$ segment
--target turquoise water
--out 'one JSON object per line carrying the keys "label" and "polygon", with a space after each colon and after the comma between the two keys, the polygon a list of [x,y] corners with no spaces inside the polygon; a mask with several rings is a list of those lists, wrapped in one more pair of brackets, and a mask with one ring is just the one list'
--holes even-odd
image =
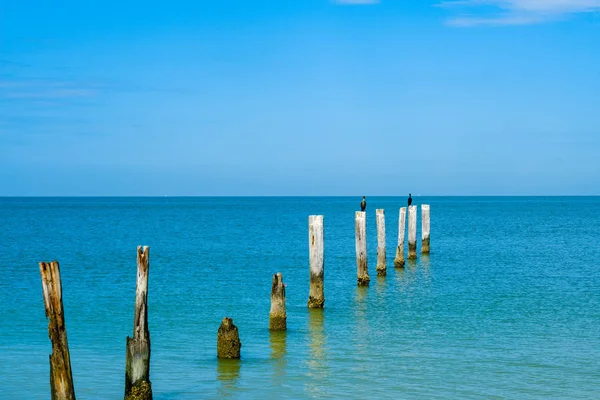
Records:
{"label": "turquoise water", "polygon": [[[63,296],[76,395],[80,399],[119,399],[123,396],[126,335],[132,335],[137,245],[150,245],[149,324],[152,341],[151,376],[155,399],[242,398],[440,398],[587,399],[600,397],[600,197],[444,197],[415,197],[415,204],[431,203],[431,253],[402,269],[393,269],[399,207],[405,205],[405,198],[368,197],[368,239],[370,288],[357,288],[354,240],[354,212],[360,202],[355,198],[0,198],[0,399],[49,399],[49,343],[37,261],[60,260]],[[323,214],[325,235],[325,310],[308,311],[308,218],[309,214]],[[271,274],[282,271],[287,288],[288,331],[280,335],[268,332]],[[219,362],[216,358],[216,333],[223,316],[232,317],[240,332],[243,358],[238,362]],[[377,278],[375,208],[386,209],[388,255],[388,276]]]}

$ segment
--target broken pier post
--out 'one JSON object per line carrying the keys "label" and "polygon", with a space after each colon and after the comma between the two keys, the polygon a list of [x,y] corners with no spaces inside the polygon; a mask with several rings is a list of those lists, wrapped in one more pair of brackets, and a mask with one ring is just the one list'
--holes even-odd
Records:
{"label": "broken pier post", "polygon": [[323,308],[325,299],[324,294],[324,238],[323,215],[311,215],[309,218],[309,231],[308,235],[309,241],[310,277],[310,287],[308,303],[308,308]]}
{"label": "broken pier post", "polygon": [[282,273],[278,273],[273,275],[272,281],[271,298],[270,318],[269,323],[269,329],[275,331],[286,331],[286,303],[285,286],[282,279]]}
{"label": "broken pier post", "polygon": [[430,254],[430,205],[423,204],[421,205],[422,217],[422,248],[421,250],[422,254]]}
{"label": "broken pier post", "polygon": [[45,308],[45,313],[48,320],[48,331],[49,337],[52,343],[52,353],[49,358],[50,364],[50,374],[51,400],[75,400],[75,396],[67,337],[62,298],[62,290],[59,263],[56,261],[39,263]]}
{"label": "broken pier post", "polygon": [[377,265],[376,267],[377,275],[385,276],[387,271],[386,264],[386,248],[385,225],[385,218],[384,209],[376,209],[376,215],[377,237],[378,244],[377,249]]}
{"label": "broken pier post", "polygon": [[232,318],[224,317],[217,333],[217,357],[221,359],[240,359],[241,342],[239,336],[238,328],[233,323]]}
{"label": "broken pier post", "polygon": [[409,214],[408,223],[408,259],[413,260],[417,258],[416,249],[416,235],[417,221],[416,206],[409,206],[408,210]]}
{"label": "broken pier post", "polygon": [[399,268],[404,267],[405,263],[404,250],[405,235],[406,223],[406,207],[401,207],[399,213],[399,220],[398,239],[398,243],[396,251],[396,256],[394,262],[395,267]]}
{"label": "broken pier post", "polygon": [[355,228],[356,250],[357,274],[357,279],[358,285],[363,286],[369,285],[370,279],[368,272],[367,254],[366,231],[366,212],[356,211],[355,216]]}
{"label": "broken pier post", "polygon": [[126,354],[125,395],[125,400],[152,400],[152,392],[151,383],[149,377],[151,348],[150,347],[150,334],[148,328],[148,311],[147,302],[148,286],[149,264],[149,246],[137,246],[137,272],[133,338],[127,337]]}

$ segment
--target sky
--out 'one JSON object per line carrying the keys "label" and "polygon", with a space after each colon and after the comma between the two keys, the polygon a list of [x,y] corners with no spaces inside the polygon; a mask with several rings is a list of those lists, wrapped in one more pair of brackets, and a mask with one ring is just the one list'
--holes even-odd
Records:
{"label": "sky", "polygon": [[600,195],[600,0],[467,0],[459,1],[395,0],[281,0],[61,1],[1,0],[0,5],[0,196],[126,196],[385,195],[586,195]]}

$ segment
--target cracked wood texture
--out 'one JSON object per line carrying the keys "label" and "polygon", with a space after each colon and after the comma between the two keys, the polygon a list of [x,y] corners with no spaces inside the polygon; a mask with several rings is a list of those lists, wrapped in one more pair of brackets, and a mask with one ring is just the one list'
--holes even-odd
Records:
{"label": "cracked wood texture", "polygon": [[137,251],[137,274],[133,338],[127,337],[126,362],[125,389],[125,400],[152,400],[152,395],[151,384],[149,379],[150,361],[150,334],[148,328],[148,314],[147,301],[148,285],[149,263],[149,250],[148,246],[138,246]]}
{"label": "cracked wood texture", "polygon": [[422,217],[422,247],[421,252],[424,254],[430,254],[430,205],[423,204],[421,205]]}
{"label": "cracked wood texture", "polygon": [[367,254],[366,231],[366,212],[356,211],[355,216],[356,261],[357,263],[357,277],[358,285],[363,286],[369,285],[370,279],[368,272]]}
{"label": "cracked wood texture", "polygon": [[285,286],[282,277],[282,273],[273,274],[272,280],[271,303],[270,314],[269,329],[276,331],[285,331],[287,327],[286,324],[286,301]]}
{"label": "cracked wood texture", "polygon": [[384,209],[376,209],[376,216],[377,238],[378,243],[377,248],[377,265],[376,267],[377,275],[385,276],[387,271],[386,248],[385,225],[385,216]]}
{"label": "cracked wood texture", "polygon": [[75,400],[75,396],[67,337],[62,298],[62,292],[59,263],[56,261],[39,263],[45,308],[45,313],[48,320],[48,329],[49,337],[52,343],[52,353],[49,358],[50,360],[50,374],[51,400]]}
{"label": "cracked wood texture", "polygon": [[398,243],[396,251],[396,256],[394,262],[395,267],[399,268],[405,266],[404,247],[405,236],[406,222],[406,207],[401,207],[399,213],[399,220],[398,239]]}
{"label": "cracked wood texture", "polygon": [[413,205],[409,207],[408,230],[408,259],[412,260],[417,258],[416,249],[416,239],[417,217],[417,207]]}
{"label": "cracked wood texture", "polygon": [[309,234],[308,232],[309,244],[310,274],[310,288],[308,304],[308,308],[323,308],[325,299],[324,294],[324,242],[323,215],[311,215],[309,218]]}

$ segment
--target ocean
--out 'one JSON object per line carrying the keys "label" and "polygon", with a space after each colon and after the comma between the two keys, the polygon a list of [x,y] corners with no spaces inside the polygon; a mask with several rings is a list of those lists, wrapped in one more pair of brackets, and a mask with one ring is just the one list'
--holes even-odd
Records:
{"label": "ocean", "polygon": [[[418,259],[400,270],[392,266],[397,242],[399,208],[406,205],[405,197],[367,197],[367,234],[370,287],[356,287],[354,216],[362,197],[349,197],[0,198],[0,399],[50,399],[48,355],[52,352],[44,310],[38,261],[60,261],[65,315],[77,399],[123,399],[126,337],[132,335],[136,277],[136,246],[150,245],[150,263],[148,305],[152,352],[150,375],[155,399],[379,398],[422,399],[592,399],[600,397],[600,197],[414,197],[414,205],[431,204],[431,255],[420,255],[420,206],[418,214]],[[325,310],[307,310],[309,287],[308,215],[324,214],[325,282]],[[268,329],[272,273],[282,272],[287,288],[287,333],[271,333]],[[239,328],[242,345],[240,361],[219,361],[216,357],[216,331],[225,315]],[[385,209],[388,269],[387,277],[376,276],[376,208]]]}

